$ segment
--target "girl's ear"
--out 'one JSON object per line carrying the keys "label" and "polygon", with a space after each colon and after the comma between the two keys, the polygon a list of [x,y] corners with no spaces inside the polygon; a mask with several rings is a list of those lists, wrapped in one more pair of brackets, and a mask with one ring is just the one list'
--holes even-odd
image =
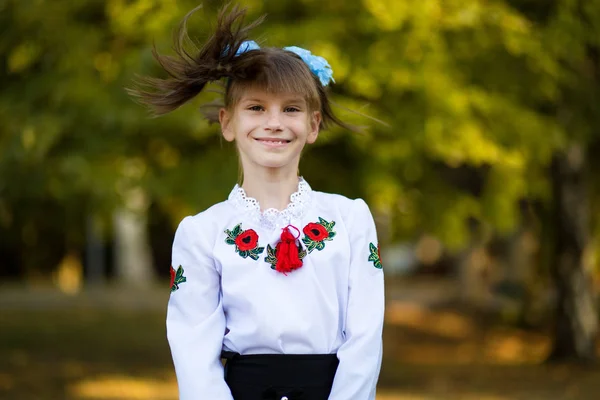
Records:
{"label": "girl's ear", "polygon": [[235,134],[231,128],[230,124],[231,122],[231,113],[224,108],[219,109],[219,121],[221,126],[222,134],[226,141],[233,142],[235,138]]}
{"label": "girl's ear", "polygon": [[315,142],[318,136],[321,123],[322,119],[321,113],[319,111],[315,111],[310,118],[309,125],[310,123],[310,130],[307,139],[307,144],[311,144]]}

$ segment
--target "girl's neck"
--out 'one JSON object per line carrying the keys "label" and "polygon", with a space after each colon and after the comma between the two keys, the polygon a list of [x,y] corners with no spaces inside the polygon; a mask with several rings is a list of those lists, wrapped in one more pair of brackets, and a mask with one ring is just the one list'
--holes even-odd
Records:
{"label": "girl's neck", "polygon": [[267,173],[258,175],[254,174],[249,174],[244,177],[244,181],[242,187],[246,193],[246,195],[255,199],[259,202],[262,211],[271,208],[279,210],[284,210],[290,202],[290,196],[298,190],[299,177],[296,172],[285,174],[271,174]]}

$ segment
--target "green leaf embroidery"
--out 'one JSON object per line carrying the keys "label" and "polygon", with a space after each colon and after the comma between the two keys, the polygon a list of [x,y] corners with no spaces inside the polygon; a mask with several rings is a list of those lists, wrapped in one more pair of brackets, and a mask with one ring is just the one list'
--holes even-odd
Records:
{"label": "green leaf embroidery", "polygon": [[305,236],[302,240],[302,241],[306,246],[310,246],[313,241],[307,236]]}
{"label": "green leaf embroidery", "polygon": [[173,292],[179,289],[179,285],[187,281],[186,277],[184,275],[184,270],[182,266],[179,266],[176,272],[175,278],[171,287],[171,292]]}
{"label": "green leaf embroidery", "polygon": [[265,257],[264,261],[270,264],[272,269],[275,269],[277,261],[276,256],[276,249],[272,247],[268,243],[267,248],[267,257]]}
{"label": "green leaf embroidery", "polygon": [[307,245],[307,250],[309,253],[313,251],[317,246],[317,243],[319,242],[316,242],[307,237],[302,241]]}
{"label": "green leaf embroidery", "polygon": [[249,251],[249,256],[254,260],[258,260],[260,254],[264,251],[264,247],[258,247]]}
{"label": "green leaf embroidery", "polygon": [[235,240],[239,235],[242,231],[241,227],[241,223],[239,223],[231,230],[226,229],[224,232],[227,234],[226,242],[229,244],[235,244]]}
{"label": "green leaf embroidery", "polygon": [[368,258],[368,261],[373,262],[375,268],[381,269],[383,268],[379,254],[379,250],[378,245],[372,244],[374,243],[369,243],[369,246],[370,254]]}
{"label": "green leaf embroidery", "polygon": [[299,259],[302,259],[306,257],[307,253],[307,251],[303,249],[301,249],[301,246],[297,246],[299,247]]}
{"label": "green leaf embroidery", "polygon": [[[225,232],[227,236],[226,241],[227,242],[230,244],[234,244],[235,243],[235,239],[237,236],[238,235],[234,235],[233,232],[227,229],[223,232]],[[229,243],[230,242],[232,243]]]}
{"label": "green leaf embroidery", "polygon": [[319,218],[319,223],[327,229],[327,231],[331,232],[331,231],[335,225],[335,221],[332,221],[331,223],[320,217]]}

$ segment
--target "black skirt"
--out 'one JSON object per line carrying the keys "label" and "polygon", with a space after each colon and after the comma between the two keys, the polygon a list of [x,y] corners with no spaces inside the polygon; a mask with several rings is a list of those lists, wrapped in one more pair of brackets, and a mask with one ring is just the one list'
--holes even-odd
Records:
{"label": "black skirt", "polygon": [[314,355],[289,355],[283,354],[249,355],[242,355],[227,352],[222,355],[226,358],[225,371],[225,380],[231,390],[234,400],[297,400],[328,400],[339,361],[336,354]]}

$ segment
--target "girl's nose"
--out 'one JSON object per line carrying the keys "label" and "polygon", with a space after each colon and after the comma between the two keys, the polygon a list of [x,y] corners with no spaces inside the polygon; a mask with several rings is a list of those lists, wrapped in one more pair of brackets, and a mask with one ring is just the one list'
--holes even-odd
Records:
{"label": "girl's nose", "polygon": [[269,130],[278,131],[282,129],[281,119],[281,115],[278,111],[274,111],[268,114],[267,127]]}

